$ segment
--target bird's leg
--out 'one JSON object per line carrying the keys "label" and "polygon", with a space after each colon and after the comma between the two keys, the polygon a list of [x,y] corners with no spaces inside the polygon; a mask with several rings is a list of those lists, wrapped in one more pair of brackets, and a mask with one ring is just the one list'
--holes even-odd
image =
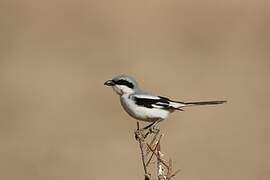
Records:
{"label": "bird's leg", "polygon": [[151,126],[149,130],[151,134],[152,133],[157,134],[161,131],[160,130],[158,127],[156,127],[158,123],[162,121],[162,119],[158,119],[160,120],[155,121],[153,125]]}
{"label": "bird's leg", "polygon": [[159,119],[146,126],[140,129],[140,131],[149,130],[144,136],[145,139],[149,134],[155,133],[153,134],[158,134],[160,131],[160,129],[156,127],[157,124],[163,120],[161,119]]}
{"label": "bird's leg", "polygon": [[142,130],[146,130],[152,127],[156,122],[155,120],[154,122],[153,122],[150,124],[142,128]]}
{"label": "bird's leg", "polygon": [[140,130],[148,130],[149,128],[149,130],[145,135],[146,138],[147,136],[148,135],[154,133],[154,134],[158,134],[160,130],[155,126],[163,119],[159,119],[155,121]]}
{"label": "bird's leg", "polygon": [[138,130],[140,131],[141,131],[141,132],[149,129],[149,131],[148,131],[144,134],[144,138],[145,138],[150,134],[152,133],[150,129],[151,129],[151,128],[155,123],[155,121],[150,124]]}

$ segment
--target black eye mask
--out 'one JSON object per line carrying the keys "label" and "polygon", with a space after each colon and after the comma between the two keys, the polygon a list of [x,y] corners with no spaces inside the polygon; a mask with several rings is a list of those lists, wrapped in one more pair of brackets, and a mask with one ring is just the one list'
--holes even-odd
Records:
{"label": "black eye mask", "polygon": [[121,79],[117,81],[113,80],[113,82],[117,85],[123,85],[128,87],[132,89],[134,88],[134,87],[133,83],[130,82],[126,80],[122,79]]}

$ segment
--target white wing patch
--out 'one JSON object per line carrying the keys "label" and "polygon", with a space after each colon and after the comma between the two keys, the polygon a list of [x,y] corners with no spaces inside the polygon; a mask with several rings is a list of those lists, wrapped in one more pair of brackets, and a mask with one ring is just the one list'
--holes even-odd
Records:
{"label": "white wing patch", "polygon": [[135,94],[137,95],[132,95],[131,97],[135,102],[138,106],[140,106],[148,108],[155,108],[167,110],[176,110],[174,109],[180,110],[177,108],[185,106],[183,105],[185,104],[178,102],[180,103],[171,100],[168,98],[159,96],[155,96],[146,94]]}
{"label": "white wing patch", "polygon": [[160,97],[152,95],[144,94],[135,94],[131,96],[144,99],[156,99],[156,100],[160,99]]}

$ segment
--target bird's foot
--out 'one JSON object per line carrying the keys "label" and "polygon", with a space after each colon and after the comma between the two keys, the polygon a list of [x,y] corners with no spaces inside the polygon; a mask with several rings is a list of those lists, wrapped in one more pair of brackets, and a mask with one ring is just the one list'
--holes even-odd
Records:
{"label": "bird's foot", "polygon": [[148,137],[146,136],[153,134],[157,135],[160,131],[160,130],[157,126],[157,124],[161,121],[157,121],[153,122],[149,125],[142,128],[136,130],[135,133],[135,138],[137,141],[139,137],[140,139],[142,138],[144,139]]}
{"label": "bird's foot", "polygon": [[150,127],[148,132],[151,134],[158,134],[160,131],[160,129],[154,125],[155,126]]}

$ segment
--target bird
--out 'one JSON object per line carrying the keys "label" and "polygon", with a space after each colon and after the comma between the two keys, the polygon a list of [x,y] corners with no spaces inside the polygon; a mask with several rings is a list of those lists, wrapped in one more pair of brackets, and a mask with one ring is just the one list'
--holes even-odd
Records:
{"label": "bird", "polygon": [[158,123],[167,119],[170,114],[176,111],[184,111],[183,107],[184,108],[193,106],[210,105],[216,105],[228,102],[224,100],[210,101],[186,102],[183,101],[173,100],[167,97],[154,95],[145,91],[141,89],[137,81],[132,77],[128,75],[122,75],[118,75],[109,80],[105,81],[104,85],[111,87],[118,96],[119,94],[121,104],[124,110],[132,117],[138,120],[146,122],[151,123],[142,129],[147,129],[153,127],[155,127]]}

